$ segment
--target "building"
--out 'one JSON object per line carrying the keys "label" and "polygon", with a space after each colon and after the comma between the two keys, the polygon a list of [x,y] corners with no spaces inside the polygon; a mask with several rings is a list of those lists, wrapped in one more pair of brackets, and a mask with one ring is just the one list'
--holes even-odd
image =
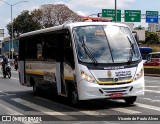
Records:
{"label": "building", "polygon": [[160,18],[158,23],[149,23],[148,26],[148,31],[153,32],[155,32],[160,31]]}
{"label": "building", "polygon": [[14,50],[13,54],[13,58],[15,55],[18,55],[19,43],[20,42],[16,39],[13,39],[13,49],[12,48],[12,42],[10,38],[4,38],[1,44],[2,44],[2,48],[1,49],[2,53],[4,53],[8,55],[10,59],[11,57],[12,59],[12,54],[11,49]]}

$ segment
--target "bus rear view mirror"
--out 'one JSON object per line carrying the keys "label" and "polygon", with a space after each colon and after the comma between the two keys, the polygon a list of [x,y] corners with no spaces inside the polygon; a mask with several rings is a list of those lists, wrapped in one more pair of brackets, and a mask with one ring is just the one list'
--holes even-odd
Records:
{"label": "bus rear view mirror", "polygon": [[137,42],[138,46],[139,44],[139,37],[136,31],[132,31],[132,33],[134,37]]}

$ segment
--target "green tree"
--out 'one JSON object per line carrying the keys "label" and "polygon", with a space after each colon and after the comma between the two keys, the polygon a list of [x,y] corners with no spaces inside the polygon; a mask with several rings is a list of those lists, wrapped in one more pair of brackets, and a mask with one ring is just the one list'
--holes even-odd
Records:
{"label": "green tree", "polygon": [[[30,14],[29,11],[24,11],[22,12],[21,13],[21,14],[17,16],[17,17],[13,19],[13,37],[15,37],[15,38],[20,36],[20,34],[32,31],[37,30],[41,28],[41,24],[37,21],[32,18],[34,18],[33,15]],[[8,26],[7,27],[9,35],[11,36],[11,32],[12,24],[10,23],[6,25]]]}
{"label": "green tree", "polygon": [[158,33],[152,32],[150,32],[146,31],[145,36],[146,36],[145,40],[145,44],[149,44],[147,45],[152,44],[159,44],[160,43],[159,38],[157,34]]}

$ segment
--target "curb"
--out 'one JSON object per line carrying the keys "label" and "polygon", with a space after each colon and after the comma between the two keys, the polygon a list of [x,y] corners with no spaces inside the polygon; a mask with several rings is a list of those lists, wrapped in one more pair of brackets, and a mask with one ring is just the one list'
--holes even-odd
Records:
{"label": "curb", "polygon": [[149,76],[156,77],[160,77],[160,74],[144,74],[144,76]]}

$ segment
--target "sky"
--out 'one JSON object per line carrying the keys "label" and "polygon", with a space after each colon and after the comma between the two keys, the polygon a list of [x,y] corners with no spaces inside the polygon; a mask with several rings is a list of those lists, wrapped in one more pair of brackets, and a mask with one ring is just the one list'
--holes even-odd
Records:
{"label": "sky", "polygon": [[[59,3],[67,5],[70,9],[76,12],[80,15],[87,16],[94,14],[101,13],[102,11],[102,9],[114,9],[115,7],[115,0],[27,0],[27,2],[22,2],[23,0],[0,0],[0,29],[4,29],[5,37],[7,37],[8,33],[6,26],[10,21],[11,23],[11,5],[15,5],[13,7],[12,14],[13,18],[16,18],[23,10],[27,10],[31,11],[38,8],[42,5],[47,4],[57,4]],[[117,0],[117,9],[120,9],[122,14],[124,14],[124,10],[141,10],[141,13],[145,15],[146,11],[159,11],[160,14],[160,0]],[[145,19],[142,19],[140,23],[134,23],[135,26],[137,26],[141,25],[147,27],[147,25],[149,24],[145,23]],[[9,4],[7,4],[2,1],[5,1]],[[16,4],[17,2],[21,2],[20,3]]]}

